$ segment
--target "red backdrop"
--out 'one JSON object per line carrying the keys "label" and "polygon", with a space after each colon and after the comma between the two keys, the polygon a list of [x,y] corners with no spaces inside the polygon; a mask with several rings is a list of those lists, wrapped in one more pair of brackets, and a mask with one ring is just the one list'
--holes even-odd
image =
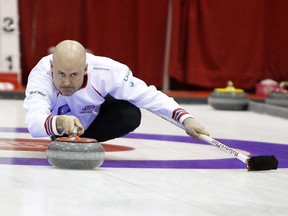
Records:
{"label": "red backdrop", "polygon": [[[184,86],[188,86],[192,89],[219,87],[225,85],[227,80],[232,80],[238,88],[252,89],[258,80],[269,78],[279,81],[288,80],[288,30],[287,26],[288,16],[288,1],[283,0],[173,0],[173,14],[171,52],[169,70],[171,80],[178,83],[176,87],[180,89]],[[23,83],[26,83],[29,72],[42,56],[47,54],[48,48],[65,39],[74,39],[80,41],[86,47],[96,54],[111,57],[130,66],[136,76],[144,80],[149,84],[153,84],[160,88],[162,87],[162,77],[165,47],[167,12],[168,0],[104,0],[31,0],[27,1],[19,1],[21,41]]]}
{"label": "red backdrop", "polygon": [[28,0],[26,1],[19,1],[20,17],[21,43],[23,78],[23,83],[26,83],[29,72],[42,56],[46,55],[48,48],[55,45],[62,40],[67,39],[72,39],[77,40],[97,55],[107,56],[126,64],[131,68],[135,75],[141,78],[150,84],[154,84],[161,87],[163,62],[166,28],[167,4],[167,0],[147,0],[143,1],[139,0],[66,0]]}
{"label": "red backdrop", "polygon": [[288,53],[288,28],[285,27],[288,20],[288,1],[284,0],[215,0],[198,0],[182,1],[174,0],[173,4],[175,12],[173,22],[174,31],[172,37],[172,52],[170,64],[170,75],[178,81],[200,87],[214,87],[225,85],[227,80],[232,80],[236,86],[248,89],[254,87],[257,81],[267,78],[275,79],[277,81],[288,80],[288,65],[287,61]]}

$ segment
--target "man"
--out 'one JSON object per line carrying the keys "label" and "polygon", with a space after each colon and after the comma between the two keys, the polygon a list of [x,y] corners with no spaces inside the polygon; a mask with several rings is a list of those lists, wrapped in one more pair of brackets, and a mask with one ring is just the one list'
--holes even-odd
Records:
{"label": "man", "polygon": [[187,112],[171,98],[159,91],[153,86],[148,86],[141,80],[133,76],[129,68],[125,65],[105,57],[101,57],[86,53],[85,49],[78,41],[66,40],[58,44],[52,54],[42,58],[32,70],[29,76],[26,91],[26,97],[24,101],[24,108],[26,112],[26,117],[25,121],[30,133],[33,137],[40,137],[49,136],[53,139],[58,136],[69,135],[76,126],[78,130],[78,135],[95,139],[101,142],[122,136],[134,130],[140,125],[141,119],[140,107],[160,115],[163,115],[176,121],[184,125],[187,134],[199,138],[200,134],[204,134],[209,135],[201,125]]}

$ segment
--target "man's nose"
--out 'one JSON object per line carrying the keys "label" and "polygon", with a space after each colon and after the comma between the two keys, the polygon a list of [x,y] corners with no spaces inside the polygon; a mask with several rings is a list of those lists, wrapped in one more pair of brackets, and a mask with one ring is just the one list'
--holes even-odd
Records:
{"label": "man's nose", "polygon": [[63,82],[63,86],[67,86],[66,87],[71,85],[70,79],[68,78],[66,78]]}

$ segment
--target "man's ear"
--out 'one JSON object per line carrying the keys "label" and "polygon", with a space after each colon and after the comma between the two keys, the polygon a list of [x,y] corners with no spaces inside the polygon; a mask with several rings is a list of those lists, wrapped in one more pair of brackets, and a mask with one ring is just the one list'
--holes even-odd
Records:
{"label": "man's ear", "polygon": [[84,71],[84,75],[87,75],[88,65],[87,63],[86,63]]}
{"label": "man's ear", "polygon": [[53,62],[54,61],[50,60],[50,70],[53,77]]}
{"label": "man's ear", "polygon": [[52,72],[53,66],[53,62],[54,61],[50,60],[50,64],[51,70]]}

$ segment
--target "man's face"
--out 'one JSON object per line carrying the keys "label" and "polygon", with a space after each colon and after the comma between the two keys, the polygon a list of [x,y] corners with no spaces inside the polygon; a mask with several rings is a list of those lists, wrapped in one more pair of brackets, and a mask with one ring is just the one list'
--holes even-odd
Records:
{"label": "man's face", "polygon": [[51,61],[51,67],[52,75],[55,87],[59,90],[62,95],[66,96],[70,96],[80,89],[83,84],[84,77],[87,73],[87,63],[86,65],[80,64],[58,64],[55,62]]}

